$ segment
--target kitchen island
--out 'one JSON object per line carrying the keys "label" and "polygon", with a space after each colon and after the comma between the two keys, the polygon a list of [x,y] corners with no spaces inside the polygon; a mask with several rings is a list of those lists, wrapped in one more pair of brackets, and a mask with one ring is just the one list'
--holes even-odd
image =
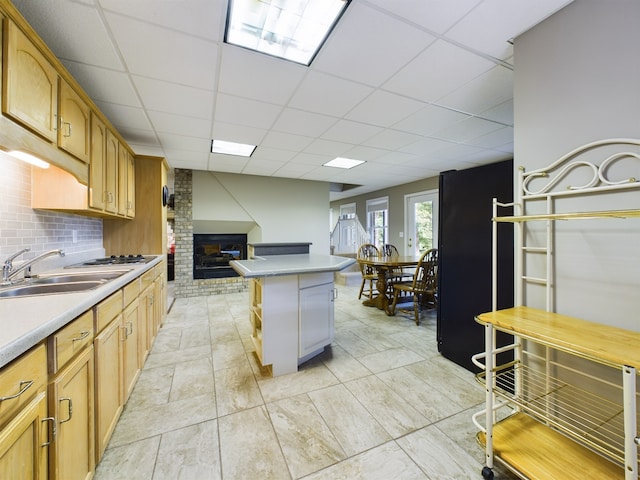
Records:
{"label": "kitchen island", "polygon": [[333,341],[334,329],[334,306],[335,292],[333,280],[334,272],[341,270],[354,263],[354,259],[345,257],[304,253],[287,254],[285,248],[282,253],[254,257],[248,260],[237,260],[229,263],[236,272],[249,279],[250,309],[250,319],[252,326],[252,338],[258,358],[263,366],[270,366],[273,377],[296,372],[299,365],[322,352]]}

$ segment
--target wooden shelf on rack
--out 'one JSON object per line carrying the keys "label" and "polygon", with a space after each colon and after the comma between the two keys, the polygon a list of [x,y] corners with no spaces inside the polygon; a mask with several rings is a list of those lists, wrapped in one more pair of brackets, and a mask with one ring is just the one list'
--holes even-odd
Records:
{"label": "wooden shelf on rack", "polygon": [[[561,478],[565,480],[582,480],[586,478],[617,479],[624,479],[624,469],[590,450],[523,413],[517,413],[495,424],[493,434],[494,453],[498,458],[528,478],[537,479],[548,479]],[[479,432],[477,436],[478,441],[483,447],[487,444],[484,432]]]}
{"label": "wooden shelf on rack", "polygon": [[582,320],[564,315],[548,312],[534,308],[521,306],[478,315],[476,319],[480,324],[492,324],[496,329],[536,341],[556,349],[602,363],[608,363],[613,366],[626,365],[640,370],[640,332],[632,331],[610,326]]}
{"label": "wooden shelf on rack", "polygon": [[563,220],[584,219],[607,218],[623,218],[640,217],[640,210],[636,209],[631,210],[615,210],[595,212],[576,212],[566,213],[544,214],[537,214],[517,216],[498,216],[493,218],[493,221],[498,222],[515,223],[539,220]]}

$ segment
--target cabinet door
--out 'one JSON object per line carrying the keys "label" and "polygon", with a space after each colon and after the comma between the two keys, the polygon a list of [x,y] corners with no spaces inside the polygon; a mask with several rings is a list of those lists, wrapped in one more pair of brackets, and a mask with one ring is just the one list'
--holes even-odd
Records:
{"label": "cabinet door", "polygon": [[299,319],[300,323],[299,328],[299,356],[301,358],[331,343],[333,339],[334,323],[334,296],[333,283],[329,283],[300,289],[299,294],[300,315]]}
{"label": "cabinet door", "polygon": [[128,176],[127,171],[128,165],[127,150],[121,145],[118,146],[117,179],[117,213],[120,215],[125,216],[127,212],[127,182]]}
{"label": "cabinet door", "polygon": [[47,402],[46,392],[41,392],[0,431],[0,479],[28,479],[47,480],[47,446],[49,431],[45,419],[47,415]]}
{"label": "cabinet door", "polygon": [[126,183],[126,216],[131,218],[135,217],[135,161],[133,156],[130,152],[126,151],[127,178]]}
{"label": "cabinet door", "polygon": [[139,296],[139,363],[142,367],[150,349],[153,333],[154,324],[153,311],[153,286],[149,285]]}
{"label": "cabinet door", "polygon": [[6,50],[4,69],[6,73],[3,96],[3,112],[54,143],[57,141],[56,120],[58,101],[58,74],[46,57],[42,54],[22,31],[11,20],[5,20]]}
{"label": "cabinet door", "polygon": [[91,114],[91,143],[89,173],[89,207],[101,210],[105,210],[107,194],[106,185],[106,158],[107,130],[105,125],[96,115]]}
{"label": "cabinet door", "polygon": [[58,146],[82,161],[89,163],[90,153],[90,110],[88,106],[62,77],[59,81],[60,86],[58,114],[59,118],[58,135]]}
{"label": "cabinet door", "polygon": [[112,134],[110,130],[107,130],[107,135],[105,172],[106,180],[105,184],[106,196],[106,203],[105,210],[111,213],[116,213],[118,208],[117,205],[117,185],[118,157],[119,143],[117,138]]}
{"label": "cabinet door", "polygon": [[121,334],[122,315],[118,315],[110,324],[106,326],[94,340],[95,356],[95,402],[96,460],[96,464],[102,456],[122,411],[124,403],[124,397],[122,385],[122,353],[124,345],[120,338]]}
{"label": "cabinet door", "polygon": [[59,480],[75,480],[90,479],[93,475],[95,469],[94,436],[94,370],[93,347],[89,345],[80,356],[60,372],[50,387],[50,414],[56,418],[58,426],[56,439],[52,446],[50,457],[50,466],[51,478]]}
{"label": "cabinet door", "polygon": [[139,327],[139,303],[136,298],[123,312],[123,323],[121,327],[122,331],[121,337],[123,341],[124,350],[123,351],[123,360],[124,402],[126,403],[135,385],[140,368],[139,355],[140,330]]}

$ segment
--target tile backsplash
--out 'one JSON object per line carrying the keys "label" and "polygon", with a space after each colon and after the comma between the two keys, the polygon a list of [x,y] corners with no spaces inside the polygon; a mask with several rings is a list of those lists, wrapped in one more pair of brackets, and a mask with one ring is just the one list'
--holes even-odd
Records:
{"label": "tile backsplash", "polygon": [[20,258],[29,259],[49,249],[62,248],[67,255],[103,249],[103,225],[101,219],[35,209],[31,209],[31,166],[0,153],[0,241],[0,261],[21,249],[29,247],[31,251]]}

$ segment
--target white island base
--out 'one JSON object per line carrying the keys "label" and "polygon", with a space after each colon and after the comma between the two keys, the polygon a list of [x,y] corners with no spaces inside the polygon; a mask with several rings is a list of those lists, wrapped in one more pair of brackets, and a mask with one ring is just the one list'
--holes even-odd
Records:
{"label": "white island base", "polygon": [[253,330],[252,337],[258,358],[263,366],[270,365],[273,376],[297,372],[299,365],[322,352],[326,346],[331,344],[334,334],[334,307],[335,291],[333,281],[333,272],[321,272],[251,278],[249,282],[250,296],[250,318]]}

